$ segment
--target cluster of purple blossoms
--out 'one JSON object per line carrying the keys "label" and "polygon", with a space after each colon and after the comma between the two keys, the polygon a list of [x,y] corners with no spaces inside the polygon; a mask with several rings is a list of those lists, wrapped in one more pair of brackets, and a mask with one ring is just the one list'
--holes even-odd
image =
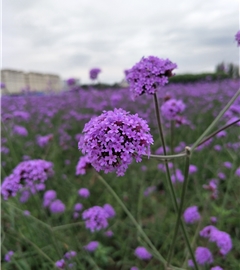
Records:
{"label": "cluster of purple blossoms", "polygon": [[85,156],[80,157],[80,158],[76,167],[76,175],[82,175],[86,174],[86,170],[92,167],[88,157],[87,155]]}
{"label": "cluster of purple blossoms", "polygon": [[76,203],[74,207],[74,209],[73,218],[76,219],[79,217],[79,212],[83,209],[83,205],[80,203]]}
{"label": "cluster of purple blossoms", "polygon": [[66,253],[65,254],[62,259],[56,262],[55,265],[58,269],[65,269],[66,265],[68,270],[69,267],[70,268],[71,268],[75,265],[72,263],[71,262],[72,258],[74,258],[77,254],[77,252],[75,251],[70,251]]}
{"label": "cluster of purple blossoms", "polygon": [[90,195],[90,193],[88,189],[86,188],[82,188],[78,190],[78,193],[80,197],[84,198],[88,198]]}
{"label": "cluster of purple blossoms", "polygon": [[145,247],[140,246],[136,248],[134,253],[139,259],[144,260],[149,260],[153,257],[152,256],[147,250]]}
{"label": "cluster of purple blossoms", "polygon": [[190,207],[189,207],[185,210],[183,215],[184,217],[185,222],[189,224],[191,224],[195,223],[195,222],[200,220],[201,217],[198,211],[198,207],[196,206],[192,206]]}
{"label": "cluster of purple blossoms", "polygon": [[94,252],[99,246],[99,242],[97,241],[92,241],[90,242],[86,245],[84,247],[85,250],[89,252]]}
{"label": "cluster of purple blossoms", "polygon": [[[204,265],[213,263],[213,257],[211,252],[208,248],[202,247],[198,246],[195,252],[195,256],[196,260],[199,265]],[[190,264],[191,266],[192,262],[190,259]]]}
{"label": "cluster of purple blossoms", "polygon": [[178,116],[184,111],[186,106],[182,101],[183,100],[169,99],[171,100],[167,100],[161,107],[161,112],[164,118],[171,121],[173,120],[177,120],[177,116]]}
{"label": "cluster of purple blossoms", "polygon": [[66,82],[68,86],[74,86],[76,84],[76,80],[73,78],[69,78]]}
{"label": "cluster of purple blossoms", "polygon": [[14,254],[15,253],[11,250],[9,251],[5,254],[4,260],[7,262],[10,262],[11,260],[11,258]]}
{"label": "cluster of purple blossoms", "polygon": [[25,189],[29,189],[34,195],[40,188],[42,191],[44,183],[49,177],[53,175],[53,166],[52,162],[44,161],[46,160],[31,160],[22,162],[14,169],[12,174],[4,179],[1,188],[1,193],[6,201],[10,196],[16,196],[17,192]]}
{"label": "cluster of purple blossoms", "polygon": [[28,134],[28,132],[26,128],[22,126],[16,125],[13,127],[13,133],[14,133],[18,135],[26,137]]}
{"label": "cluster of purple blossoms", "polygon": [[82,213],[82,217],[85,222],[86,228],[90,229],[91,232],[98,231],[102,229],[105,229],[108,225],[108,219],[114,217],[115,215],[115,211],[110,204],[105,204],[104,207],[96,206],[94,206],[86,210]]}
{"label": "cluster of purple blossoms", "polygon": [[84,139],[79,142],[79,149],[82,149],[82,152],[87,154],[90,162],[94,168],[98,171],[102,170],[106,173],[117,171],[116,172],[118,176],[123,176],[128,166],[134,157],[138,163],[141,161],[141,155],[146,154],[150,154],[150,146],[153,142],[152,136],[149,132],[149,128],[146,121],[140,118],[137,114],[132,115],[121,109],[114,109],[114,111],[105,111],[99,116],[91,119],[85,126],[83,131],[84,133]]}
{"label": "cluster of purple blossoms", "polygon": [[43,207],[45,208],[49,206],[54,199],[56,199],[57,193],[56,195],[56,191],[52,190],[49,190],[45,192],[43,198]]}
{"label": "cluster of purple blossoms", "polygon": [[155,94],[159,86],[163,86],[168,83],[168,78],[172,76],[172,70],[178,66],[173,63],[168,59],[162,59],[152,56],[148,56],[150,57],[144,58],[144,57],[130,69],[125,72],[127,81],[129,84],[130,88],[133,98],[135,98],[145,93],[150,94]]}
{"label": "cluster of purple blossoms", "polygon": [[175,171],[175,172],[176,173],[171,175],[171,179],[174,185],[177,181],[178,182],[183,183],[184,181],[184,175],[183,175],[181,170],[177,168]]}
{"label": "cluster of purple blossoms", "polygon": [[219,183],[218,179],[212,179],[210,180],[208,185],[203,185],[203,188],[210,191],[211,193],[211,197],[214,201],[215,200],[218,198],[218,183]]}
{"label": "cluster of purple blossoms", "polygon": [[98,75],[101,71],[101,69],[97,68],[93,68],[92,70],[91,68],[89,75],[90,75],[90,79],[94,80],[97,79]]}
{"label": "cluster of purple blossoms", "polygon": [[214,266],[216,267],[213,267],[209,270],[222,270],[224,269],[219,266]]}
{"label": "cluster of purple blossoms", "polygon": [[42,136],[38,135],[36,141],[37,139],[37,144],[41,147],[43,147],[47,145],[53,138],[53,134],[47,134],[49,135]]}
{"label": "cluster of purple blossoms", "polygon": [[49,209],[51,212],[51,213],[55,214],[56,213],[62,213],[64,212],[66,207],[65,206],[63,202],[61,200],[57,199],[58,200],[55,200],[50,204]]}
{"label": "cluster of purple blossoms", "polygon": [[229,234],[223,231],[218,230],[215,226],[209,225],[202,229],[199,234],[203,237],[208,239],[211,243],[212,242],[216,243],[217,246],[221,255],[224,256],[232,249],[232,242],[231,238]]}
{"label": "cluster of purple blossoms", "polygon": [[235,38],[236,42],[237,40],[237,45],[240,46],[240,30],[236,33]]}

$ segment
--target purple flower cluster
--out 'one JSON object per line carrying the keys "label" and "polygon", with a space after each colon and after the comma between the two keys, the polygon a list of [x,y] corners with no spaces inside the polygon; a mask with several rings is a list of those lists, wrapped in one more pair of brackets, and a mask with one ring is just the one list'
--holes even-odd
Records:
{"label": "purple flower cluster", "polygon": [[93,252],[98,248],[99,244],[99,242],[97,241],[92,241],[90,242],[86,245],[84,247],[85,250],[89,252]]}
{"label": "purple flower cluster", "polygon": [[65,269],[66,266],[68,266],[68,268],[72,268],[74,264],[72,263],[71,262],[72,258],[74,258],[77,254],[77,252],[75,251],[70,251],[66,253],[65,254],[62,259],[56,262],[55,265],[58,269]]}
{"label": "purple flower cluster", "polygon": [[86,188],[82,188],[78,190],[78,193],[80,197],[84,198],[88,198],[90,195],[90,193],[88,189]]}
{"label": "purple flower cluster", "polygon": [[189,207],[185,210],[183,215],[184,217],[185,222],[189,224],[191,224],[195,223],[195,222],[200,220],[201,217],[198,211],[198,207],[196,206],[192,206],[190,207]]}
{"label": "purple flower cluster", "polygon": [[203,265],[210,264],[213,262],[213,257],[211,252],[208,248],[202,247],[197,247],[196,252],[195,250],[195,254],[196,260],[199,265]]}
{"label": "purple flower cluster", "polygon": [[86,170],[89,168],[91,168],[91,164],[87,155],[85,156],[80,157],[78,163],[76,167],[76,175],[82,175],[86,174]]}
{"label": "purple flower cluster", "polygon": [[89,75],[90,75],[90,79],[94,80],[97,79],[98,75],[101,71],[101,69],[97,68],[93,68],[92,70],[91,68]]}
{"label": "purple flower cluster", "polygon": [[83,131],[84,133],[84,139],[79,142],[79,149],[82,149],[82,153],[87,153],[90,162],[97,171],[104,170],[105,173],[117,171],[116,172],[118,176],[123,176],[128,166],[134,157],[138,163],[141,161],[141,155],[150,153],[150,146],[153,142],[152,136],[149,132],[149,128],[146,121],[140,118],[137,114],[132,115],[121,109],[114,109],[114,111],[105,111],[99,116],[91,119],[85,126]]}
{"label": "purple flower cluster", "polygon": [[218,179],[212,179],[210,180],[208,185],[203,185],[203,188],[210,191],[211,193],[211,198],[214,200],[218,198],[218,181],[219,183]]}
{"label": "purple flower cluster", "polygon": [[150,57],[144,58],[144,57],[130,69],[125,72],[127,81],[128,81],[130,88],[131,93],[132,91],[133,99],[145,93],[150,94],[155,94],[159,86],[163,86],[168,83],[168,78],[172,76],[172,70],[178,66],[173,63],[168,59],[162,59],[152,56],[148,56]]}
{"label": "purple flower cluster", "polygon": [[49,190],[45,192],[43,198],[43,206],[44,208],[49,206],[54,199],[56,199],[57,193],[56,195],[56,191],[53,190]]}
{"label": "purple flower cluster", "polygon": [[236,42],[237,40],[237,45],[240,46],[240,30],[236,33],[235,38]]}
{"label": "purple flower cluster", "polygon": [[134,253],[139,259],[144,260],[148,260],[152,258],[152,256],[147,250],[145,247],[140,246],[136,248]]}
{"label": "purple flower cluster", "polygon": [[17,192],[23,189],[29,189],[33,194],[40,189],[41,191],[43,188],[44,182],[54,173],[52,168],[53,166],[52,162],[44,161],[46,160],[31,160],[22,162],[14,169],[12,174],[4,179],[1,188],[1,193],[6,201],[10,196],[16,196]]}
{"label": "purple flower cluster", "polygon": [[13,133],[14,133],[18,135],[26,137],[28,134],[28,132],[26,128],[22,126],[16,125],[13,127]]}
{"label": "purple flower cluster", "polygon": [[72,86],[76,84],[76,80],[73,78],[69,78],[69,80],[68,78],[66,82],[68,86]]}
{"label": "purple flower cluster", "polygon": [[171,121],[172,120],[177,120],[177,116],[178,116],[184,111],[186,106],[182,101],[183,100],[169,99],[171,100],[167,100],[161,107],[161,112],[164,118]]}
{"label": "purple flower cluster", "polygon": [[65,206],[63,202],[61,200],[57,199],[58,200],[55,200],[50,204],[49,209],[51,212],[51,213],[55,214],[56,213],[63,213],[65,210]]}
{"label": "purple flower cluster", "polygon": [[90,229],[91,232],[98,231],[107,227],[108,225],[108,219],[114,217],[115,215],[115,211],[110,204],[105,204],[104,207],[96,206],[94,206],[86,210],[82,213],[82,217],[86,222],[85,221],[86,228]]}
{"label": "purple flower cluster", "polygon": [[201,234],[199,235],[205,238],[209,238],[207,239],[211,242],[217,243],[216,244],[219,249],[221,255],[225,256],[232,248],[232,242],[231,238],[229,234],[223,231],[218,230],[215,226],[209,225],[210,226],[206,226],[199,234]]}
{"label": "purple flower cluster", "polygon": [[47,134],[49,135],[42,136],[38,135],[37,138],[37,144],[41,147],[43,147],[47,145],[53,138],[53,134]]}
{"label": "purple flower cluster", "polygon": [[11,250],[9,251],[5,254],[4,260],[7,262],[10,262],[11,260],[11,258],[14,254],[15,253]]}

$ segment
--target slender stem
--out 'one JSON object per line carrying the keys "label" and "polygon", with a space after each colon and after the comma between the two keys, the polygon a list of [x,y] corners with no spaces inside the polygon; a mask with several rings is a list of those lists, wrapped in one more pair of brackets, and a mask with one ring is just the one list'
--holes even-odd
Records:
{"label": "slender stem", "polygon": [[[184,181],[182,191],[180,204],[178,212],[177,220],[175,228],[174,235],[171,246],[169,252],[167,262],[168,260],[168,265],[170,264],[174,249],[177,237],[179,227],[183,209],[184,201],[188,183],[189,166],[190,162],[190,148],[188,147],[186,147],[186,153],[187,153],[185,161],[185,162]],[[194,259],[195,260],[195,257],[193,255]],[[196,261],[195,262],[195,264],[197,264]]]}
{"label": "slender stem", "polygon": [[111,187],[100,175],[97,175],[98,178],[105,186],[113,196],[116,200],[121,206],[125,212],[134,224],[139,232],[150,247],[154,252],[156,257],[165,265],[166,265],[166,261],[163,257],[158,251],[152,243],[141,227],[133,216],[130,212],[126,207],[122,201]]}
{"label": "slender stem", "polygon": [[226,129],[239,122],[240,120],[240,119],[238,119],[234,121],[233,122],[222,127],[216,131],[212,133],[204,139],[199,143],[198,143],[196,147],[200,146],[201,145],[213,137],[220,132]]}
{"label": "slender stem", "polygon": [[156,159],[166,161],[177,158],[181,158],[186,156],[186,153],[178,153],[180,154],[170,155],[152,155],[154,154],[146,155],[142,155],[142,157],[147,158]]}
{"label": "slender stem", "polygon": [[173,155],[174,151],[174,134],[175,122],[173,119],[171,122],[171,155]]}
{"label": "slender stem", "polygon": [[223,109],[221,111],[215,119],[210,125],[202,134],[193,145],[191,148],[192,152],[202,140],[212,129],[217,123],[220,119],[233,103],[238,97],[240,94],[240,88],[236,93]]}
{"label": "slender stem", "polygon": [[[164,154],[166,157],[166,149],[161,122],[161,120],[159,111],[159,107],[158,100],[156,92],[154,95],[154,99],[155,109],[157,120],[159,133],[162,143]],[[165,161],[165,165],[167,176],[168,188],[169,188],[173,203],[174,207],[176,212],[178,212],[178,207],[176,195],[171,178],[169,167],[167,161]],[[194,256],[193,251],[190,245],[190,243],[185,227],[184,222],[183,224],[182,219],[180,219],[180,225],[183,232],[184,238],[185,240],[190,253],[195,267],[197,270],[199,269]]]}
{"label": "slender stem", "polygon": [[77,223],[73,223],[62,225],[56,226],[52,228],[52,231],[61,230],[61,229],[65,229],[77,226],[82,225],[85,223],[83,222],[75,222]]}

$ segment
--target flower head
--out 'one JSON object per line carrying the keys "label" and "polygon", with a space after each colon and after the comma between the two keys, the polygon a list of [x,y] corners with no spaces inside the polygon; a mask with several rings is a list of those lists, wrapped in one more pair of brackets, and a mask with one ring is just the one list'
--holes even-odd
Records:
{"label": "flower head", "polygon": [[86,226],[86,228],[90,229],[91,232],[98,231],[107,227],[108,225],[108,216],[107,212],[101,207],[99,206],[95,206],[85,210],[82,214],[83,221],[84,220],[86,220],[85,224]]}
{"label": "flower head", "polygon": [[105,173],[116,171],[118,176],[123,176],[128,166],[134,157],[137,162],[141,161],[141,155],[146,154],[150,152],[150,146],[153,142],[152,136],[149,132],[149,128],[146,122],[137,115],[131,115],[127,112],[121,109],[114,109],[114,111],[105,111],[99,116],[91,119],[85,126],[83,131],[84,133],[84,139],[79,142],[79,149],[82,149],[82,153],[87,153],[90,162],[97,171],[104,170]]}
{"label": "flower head", "polygon": [[171,99],[167,101],[161,106],[161,111],[163,116],[168,120],[174,120],[178,119],[176,117],[183,112],[186,106],[182,101],[182,100]]}
{"label": "flower head", "polygon": [[36,193],[36,191],[42,189],[39,185],[44,183],[48,178],[53,175],[53,168],[52,170],[53,165],[52,163],[44,160],[31,160],[27,161],[23,161],[14,169],[12,174],[4,179],[1,188],[1,193],[6,201],[10,196],[16,196],[17,192],[22,190],[23,188],[28,189],[33,193]]}
{"label": "flower head", "polygon": [[8,262],[12,261],[11,260],[11,258],[14,254],[15,253],[11,250],[9,251],[5,254],[4,260]]}
{"label": "flower head", "polygon": [[80,156],[78,163],[76,167],[76,175],[82,175],[86,174],[86,170],[89,168],[91,168],[91,164],[89,160],[88,156],[82,156],[81,158]]}
{"label": "flower head", "polygon": [[141,95],[145,93],[152,94],[156,93],[158,86],[163,86],[168,83],[168,78],[172,76],[172,70],[178,66],[173,63],[168,59],[164,60],[154,56],[150,56],[146,58],[143,58],[130,69],[125,72],[127,81],[128,81],[130,87],[130,91],[131,91],[134,98]]}
{"label": "flower head", "polygon": [[56,200],[51,203],[49,208],[52,213],[63,213],[65,210],[65,206],[62,201],[57,199],[58,200]]}
{"label": "flower head", "polygon": [[68,260],[69,260],[77,255],[77,252],[75,251],[67,251],[69,252],[65,253],[64,257]]}
{"label": "flower head", "polygon": [[193,206],[189,207],[185,210],[183,215],[184,217],[185,222],[191,224],[195,223],[196,221],[200,220],[201,217],[198,211],[198,207],[196,206]]}
{"label": "flower head", "polygon": [[93,241],[89,242],[86,246],[85,244],[84,249],[90,252],[94,252],[98,247],[99,246],[99,242],[95,241]]}
{"label": "flower head", "polygon": [[90,196],[90,193],[88,189],[86,188],[82,188],[78,190],[78,193],[80,197],[87,198]]}
{"label": "flower head", "polygon": [[90,79],[94,80],[97,79],[98,75],[101,71],[101,69],[97,68],[93,68],[92,70],[91,68],[89,75],[90,75]]}
{"label": "flower head", "polygon": [[103,207],[104,210],[106,211],[108,218],[113,218],[116,214],[114,208],[109,204],[105,204]]}
{"label": "flower head", "polygon": [[140,246],[136,248],[134,253],[138,258],[143,260],[147,260],[151,259],[152,255],[149,253],[145,247]]}
{"label": "flower head", "polygon": [[63,260],[65,259],[60,259],[62,260],[57,261],[55,264],[56,267],[60,269],[64,269],[66,265],[65,261]]}
{"label": "flower head", "polygon": [[237,40],[237,45],[240,46],[240,30],[236,33],[235,38],[236,42]]}
{"label": "flower head", "polygon": [[80,203],[76,203],[74,207],[74,210],[77,212],[81,211],[83,209],[83,205]]}
{"label": "flower head", "polygon": [[208,248],[202,247],[197,247],[196,252],[195,250],[195,254],[196,260],[199,265],[203,265],[212,263],[213,262],[213,258],[212,254]]}

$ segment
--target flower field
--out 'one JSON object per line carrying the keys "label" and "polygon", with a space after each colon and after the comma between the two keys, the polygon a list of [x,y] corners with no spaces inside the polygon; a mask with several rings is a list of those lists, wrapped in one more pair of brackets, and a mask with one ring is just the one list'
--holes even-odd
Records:
{"label": "flower field", "polygon": [[[69,91],[58,94],[10,96],[2,96],[2,135],[1,139],[2,163],[2,269],[102,269],[106,270],[149,269],[214,269],[240,270],[240,209],[240,99],[239,95],[209,132],[200,137],[239,90],[239,80],[204,81],[190,84],[177,84],[171,83],[163,87],[166,81],[162,78],[157,95],[147,95],[148,88],[136,88],[133,102],[129,88],[96,90],[93,86],[86,90],[69,84]],[[166,146],[162,142],[156,108],[160,111],[162,131]],[[126,72],[129,81],[134,83],[137,78]],[[175,64],[168,63],[171,70]],[[206,140],[209,135],[215,133]]]}

